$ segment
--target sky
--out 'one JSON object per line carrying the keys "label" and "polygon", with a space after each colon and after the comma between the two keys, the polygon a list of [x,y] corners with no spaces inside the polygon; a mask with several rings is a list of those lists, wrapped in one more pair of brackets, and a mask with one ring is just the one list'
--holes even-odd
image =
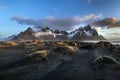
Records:
{"label": "sky", "polygon": [[115,40],[120,40],[120,0],[0,0],[0,38],[4,38],[9,36],[12,35],[17,34],[22,31],[26,30],[28,27],[39,26],[44,27],[48,26],[53,29],[55,30],[56,29],[70,31],[74,30],[83,25],[85,25],[89,24],[97,30],[99,34],[104,36],[105,38]]}

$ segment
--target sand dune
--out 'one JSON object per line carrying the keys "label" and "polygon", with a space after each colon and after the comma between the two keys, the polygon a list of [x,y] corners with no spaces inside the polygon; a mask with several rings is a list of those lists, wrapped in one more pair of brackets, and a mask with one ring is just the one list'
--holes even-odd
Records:
{"label": "sand dune", "polygon": [[119,56],[120,50],[120,46],[115,46],[108,42],[101,42],[95,43],[79,42],[73,41],[75,42],[65,41],[53,41],[55,42],[49,41],[43,41],[36,40],[32,41],[28,41],[12,42],[0,42],[0,80],[119,80],[120,78],[120,63],[119,65],[120,59],[120,54]]}

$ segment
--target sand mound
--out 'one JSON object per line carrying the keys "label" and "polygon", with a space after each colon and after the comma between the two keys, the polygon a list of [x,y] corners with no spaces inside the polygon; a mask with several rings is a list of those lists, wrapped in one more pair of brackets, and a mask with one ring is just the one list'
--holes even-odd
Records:
{"label": "sand mound", "polygon": [[77,47],[69,46],[59,46],[61,47],[54,48],[53,51],[56,52],[62,53],[65,54],[71,54],[79,52],[79,49]]}

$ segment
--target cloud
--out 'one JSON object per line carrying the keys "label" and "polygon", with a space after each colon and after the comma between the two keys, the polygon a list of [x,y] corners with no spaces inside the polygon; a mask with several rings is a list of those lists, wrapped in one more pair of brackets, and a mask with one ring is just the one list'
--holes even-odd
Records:
{"label": "cloud", "polygon": [[115,32],[113,33],[106,33],[106,35],[108,38],[109,39],[120,40],[120,35],[119,37],[120,33]]}
{"label": "cloud", "polygon": [[111,35],[119,36],[120,34],[120,33],[108,33]]}
{"label": "cloud", "polygon": [[32,19],[27,19],[22,16],[14,16],[10,19],[16,21],[20,24],[27,25],[35,25],[35,21]]}
{"label": "cloud", "polygon": [[90,14],[83,17],[77,16],[74,17],[74,18],[76,21],[81,22],[90,23],[97,20],[98,19],[103,15],[100,14],[98,15]]}
{"label": "cloud", "polygon": [[39,19],[37,20],[26,18],[22,16],[14,16],[10,19],[13,20],[19,23],[20,24],[26,25],[41,26],[43,27],[48,26],[54,29],[67,30],[75,29],[76,25],[78,25],[82,23],[90,23],[95,21],[101,17],[102,15],[101,14],[97,15],[93,14],[90,14],[82,17],[78,16],[71,17],[73,18],[68,17],[56,18],[52,16],[49,16],[43,19]]}
{"label": "cloud", "polygon": [[120,35],[120,33],[110,33],[115,35],[117,36]]}
{"label": "cloud", "polygon": [[93,22],[91,25],[99,27],[108,27],[109,28],[120,27],[120,20],[119,19],[114,17],[109,17],[111,18],[104,18],[104,19]]}
{"label": "cloud", "polygon": [[0,10],[7,10],[7,6],[4,5],[0,5]]}
{"label": "cloud", "polygon": [[94,28],[98,31],[96,32],[101,32],[103,30],[101,29],[103,28],[99,27]]}

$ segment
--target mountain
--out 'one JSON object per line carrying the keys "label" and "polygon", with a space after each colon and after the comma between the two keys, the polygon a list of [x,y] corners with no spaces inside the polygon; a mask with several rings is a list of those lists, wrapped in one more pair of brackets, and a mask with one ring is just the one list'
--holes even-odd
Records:
{"label": "mountain", "polygon": [[33,29],[29,27],[28,29],[23,32],[21,32],[17,35],[12,38],[12,40],[25,40],[34,39],[36,37],[32,34],[36,33],[32,30]]}
{"label": "mountain", "polygon": [[71,32],[68,36],[71,40],[105,40],[105,38],[97,33],[97,32],[93,27],[92,29],[90,25],[88,25],[84,27],[81,27],[77,29],[76,30]]}
{"label": "mountain", "polygon": [[39,30],[39,31],[34,33],[33,35],[34,35],[36,39],[45,40],[52,40],[56,37],[55,36],[53,33],[52,29],[48,28],[50,27],[44,27],[46,28],[41,28],[41,30]]}
{"label": "mountain", "polygon": [[43,40],[104,40],[106,39],[102,36],[98,35],[97,31],[89,25],[87,25],[87,26],[79,28],[74,31],[73,31],[70,33],[66,32],[68,31],[53,30],[48,27],[48,26],[44,28],[40,27],[41,26],[36,26],[32,28],[29,28],[23,32],[20,33],[12,38],[11,40],[29,40],[33,39],[32,40],[36,39]]}
{"label": "mountain", "polygon": [[9,40],[33,40],[37,39],[42,40],[63,40],[67,39],[67,37],[68,33],[65,31],[57,31],[60,33],[58,33],[55,31],[54,31],[47,26],[48,27],[43,28],[39,26],[36,26],[32,28],[28,28],[28,29],[24,31],[19,33],[18,35],[11,36],[10,35]]}
{"label": "mountain", "polygon": [[11,40],[16,37],[16,35],[12,35],[10,36],[4,39],[7,40]]}

